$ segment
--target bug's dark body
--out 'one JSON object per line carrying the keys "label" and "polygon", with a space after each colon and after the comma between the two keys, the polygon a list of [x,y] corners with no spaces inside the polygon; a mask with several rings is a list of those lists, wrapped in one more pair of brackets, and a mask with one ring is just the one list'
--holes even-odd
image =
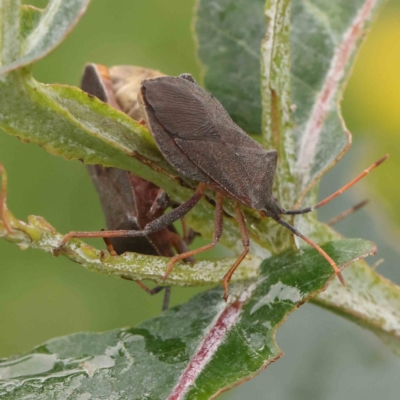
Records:
{"label": "bug's dark body", "polygon": [[234,200],[235,217],[239,225],[243,246],[243,252],[222,279],[224,290],[224,300],[228,299],[228,286],[233,273],[248,253],[250,248],[249,235],[239,203],[258,210],[262,216],[268,216],[316,249],[330,264],[341,282],[345,284],[341,271],[331,257],[317,244],[283,219],[281,215],[292,215],[308,213],[324,205],[348,189],[388,158],[387,154],[346,185],[325,199],[313,206],[292,210],[284,210],[274,197],[272,191],[277,162],[277,150],[266,150],[234,123],[219,101],[197,85],[191,75],[184,74],[177,77],[162,76],[150,79],[144,79],[141,84],[138,99],[142,107],[146,122],[160,150],[168,162],[183,175],[200,182],[191,198],[168,213],[164,214],[148,223],[140,230],[113,230],[106,232],[71,232],[64,237],[62,244],[72,237],[98,237],[115,238],[148,236],[170,226],[175,221],[183,217],[201,200],[208,186],[216,191],[216,202],[213,241],[205,246],[173,256],[168,263],[164,279],[168,276],[176,262],[212,248],[219,242],[223,227],[223,197],[229,197]]}
{"label": "bug's dark body", "polygon": [[277,161],[277,150],[267,151],[234,123],[219,101],[196,84],[190,74],[178,77],[160,77],[143,81],[141,88],[141,99],[150,129],[161,151],[168,162],[184,175],[194,180],[202,182],[252,208],[263,211],[267,215],[278,215],[282,211],[271,194]]}

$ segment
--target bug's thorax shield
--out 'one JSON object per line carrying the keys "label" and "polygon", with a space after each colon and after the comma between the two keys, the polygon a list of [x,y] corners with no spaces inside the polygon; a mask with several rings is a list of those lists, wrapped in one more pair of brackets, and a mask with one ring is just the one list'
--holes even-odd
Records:
{"label": "bug's thorax shield", "polygon": [[[200,169],[182,149],[177,143],[176,140],[179,135],[190,131],[190,123],[184,118],[189,106],[181,97],[187,94],[181,86],[189,82],[184,78],[163,77],[158,78],[142,80],[138,99],[142,109],[146,124],[155,140],[159,149],[168,162],[179,172],[183,175],[198,182],[211,183],[210,177]],[[179,124],[177,130],[175,124]],[[190,85],[194,85],[191,81]]]}

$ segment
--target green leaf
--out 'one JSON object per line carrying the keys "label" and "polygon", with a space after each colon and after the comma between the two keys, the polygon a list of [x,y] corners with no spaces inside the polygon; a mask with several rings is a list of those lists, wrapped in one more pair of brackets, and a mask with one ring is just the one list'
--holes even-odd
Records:
{"label": "green leaf", "polygon": [[[290,174],[276,176],[284,182],[295,177],[297,198],[313,185],[322,174],[333,165],[349,146],[350,136],[342,121],[337,105],[341,97],[344,85],[349,75],[354,57],[381,0],[330,1],[326,0],[292,0],[289,30],[289,2],[285,0],[268,1],[258,0],[199,0],[196,15],[196,30],[199,57],[204,67],[204,84],[223,104],[236,122],[249,133],[261,133],[262,112],[266,122],[264,135],[266,148],[279,148],[281,157],[290,161]],[[273,96],[265,90],[276,90],[278,110],[283,121],[276,120],[277,127],[288,127],[290,123],[287,106],[292,104],[295,144],[290,148],[291,139],[287,137],[288,128],[283,132],[276,132],[268,121],[274,108],[268,98]],[[291,207],[296,199],[290,198],[294,191],[286,189],[288,193],[279,197],[283,203],[292,201]],[[290,78],[287,74],[289,58],[291,71]],[[261,91],[265,110],[261,111]],[[288,143],[277,142],[277,137]],[[259,79],[261,70],[262,76],[262,86]],[[286,38],[290,31],[290,43]]]}
{"label": "green leaf", "polygon": [[[278,150],[279,158],[274,185],[274,195],[283,208],[291,209],[296,199],[296,177],[294,172],[295,158],[290,90],[290,72],[291,68],[290,59],[291,54],[290,43],[290,30],[291,26],[290,11],[291,4],[290,0],[282,0],[278,1],[267,1],[265,8],[265,14],[267,25],[267,32],[261,46],[262,55],[261,70],[263,119],[263,144],[268,148],[272,147]],[[277,233],[285,247],[289,247],[293,242],[293,235],[286,229],[281,227]]]}
{"label": "green leaf", "polygon": [[298,190],[304,193],[350,148],[351,136],[345,126],[338,106],[356,54],[381,1],[377,0],[355,0],[350,2],[343,0],[332,2],[324,0],[305,1],[295,0],[292,7],[291,52],[291,96],[295,111],[293,112],[294,132],[298,147],[296,165]]}
{"label": "green leaf", "polygon": [[[250,98],[262,102],[258,94],[262,91],[263,119],[263,142],[266,147],[278,149],[280,155],[274,191],[281,204],[287,208],[292,208],[330,167],[342,156],[349,146],[351,137],[343,123],[338,105],[356,53],[379,5],[379,0],[332,1],[322,0],[292,0],[291,7],[287,0],[267,1],[265,7],[263,1],[199,0],[196,27],[200,58],[204,66],[206,87],[221,99],[238,123],[250,132],[254,132],[249,122],[252,118],[261,121],[261,111],[245,100]],[[344,274],[348,286],[343,287],[336,282],[314,301],[372,330],[399,353],[400,321],[399,309],[400,288],[371,270],[363,261],[352,265]],[[314,215],[296,217],[296,225],[300,231],[320,243],[341,237],[323,224],[318,223]],[[290,241],[289,233],[282,229],[274,229],[275,244],[270,237],[271,248],[275,251],[287,247]],[[314,190],[307,198],[307,204],[315,204],[317,195]],[[248,49],[258,53],[258,62],[248,54]],[[240,108],[242,115],[237,119],[234,111]],[[266,26],[260,21],[266,17]],[[261,68],[261,86],[258,80]]]}
{"label": "green leaf", "polygon": [[[168,284],[184,286],[196,286],[221,282],[223,276],[234,262],[236,258],[231,258],[197,261],[192,264],[178,263],[166,281],[161,281],[168,262],[167,258],[128,253],[121,256],[110,256],[109,252],[104,250],[100,251],[78,240],[70,241],[61,251],[57,248],[63,236],[41,217],[30,216],[27,223],[17,220],[6,208],[3,216],[11,233],[7,232],[4,222],[0,220],[0,236],[24,249],[31,248],[53,253],[57,250],[59,254],[64,256],[79,264],[88,270],[99,273],[136,280],[150,279],[159,284]],[[368,267],[364,261],[351,264],[344,273],[347,284],[345,288],[336,281],[322,294],[315,297],[312,301],[337,313],[371,330],[391,346],[396,353],[400,353],[400,288],[382,277]],[[260,258],[250,253],[243,261],[232,278],[232,282],[244,280],[256,277],[259,273]],[[324,235],[327,240],[340,239],[340,236],[328,230],[324,224],[318,224],[320,231],[309,233],[312,237]]]}
{"label": "green leaf", "polygon": [[20,10],[20,36],[22,40],[26,40],[32,32],[36,29],[42,18],[44,10],[28,5],[23,5]]}
{"label": "green leaf", "polygon": [[[189,264],[182,262],[176,264],[167,279],[163,281],[169,258],[132,253],[126,253],[120,256],[111,256],[109,252],[105,250],[100,251],[79,240],[69,241],[62,249],[58,248],[63,237],[46,221],[42,217],[32,216],[28,217],[28,223],[16,219],[6,208],[3,214],[4,221],[0,220],[0,238],[4,238],[17,245],[24,250],[30,248],[42,250],[53,254],[62,255],[79,264],[90,271],[132,280],[142,280],[149,279],[161,284],[187,286],[195,286],[220,283],[223,277],[236,260],[236,258],[229,258],[203,261],[199,261]],[[243,261],[232,278],[232,282],[258,277],[261,259],[250,253]]]}
{"label": "green leaf", "polygon": [[[344,271],[343,275],[346,282],[346,287],[335,281],[324,292],[316,296],[311,301],[344,317],[373,332],[387,344],[400,356],[400,287],[389,280],[383,277],[361,260],[351,265]],[[312,215],[306,223],[302,221],[301,229],[315,241],[339,240],[343,237],[324,224],[315,221]]]}
{"label": "green leaf", "polygon": [[3,23],[0,27],[3,33],[2,48],[2,57],[0,71],[1,74],[29,65],[42,58],[59,45],[74,27],[88,6],[90,0],[50,0],[45,10],[40,10],[30,6],[26,6],[20,7],[20,1],[12,0],[5,0],[0,7],[0,19]]}
{"label": "green leaf", "polygon": [[[36,399],[88,397],[122,399],[208,399],[253,376],[283,355],[275,342],[275,332],[290,313],[316,293],[322,291],[332,277],[332,269],[315,250],[308,249],[301,253],[288,252],[264,261],[261,268],[261,277],[251,282],[232,285],[230,301],[226,304],[222,299],[223,289],[217,288],[200,294],[184,305],[176,307],[134,328],[118,330],[100,334],[82,333],[51,340],[27,354],[0,361],[0,395],[4,400],[32,396]],[[375,247],[371,242],[355,239],[350,239],[327,244],[325,250],[342,265],[375,252]]]}
{"label": "green leaf", "polygon": [[19,27],[20,19],[19,21],[20,4],[20,0],[3,0],[0,6],[0,41],[1,45],[0,58],[1,65],[5,65],[13,62],[17,59],[20,47]]}
{"label": "green leaf", "polygon": [[[60,85],[43,85],[32,78],[27,67],[5,74],[0,81],[0,126],[6,131],[22,140],[37,143],[51,153],[70,159],[80,159],[87,163],[100,164],[128,170],[155,183],[167,191],[174,200],[182,202],[192,194],[195,184],[178,176],[161,156],[148,131],[130,118],[98,100],[90,97],[78,89]],[[302,56],[303,52],[291,45],[290,52],[292,69],[291,94],[287,82],[276,73],[278,67],[287,68],[288,53],[287,18],[287,1],[267,3],[266,15],[276,22],[274,29],[264,42],[263,87],[270,88],[270,93],[263,93],[265,103],[274,89],[277,95],[279,138],[277,146],[283,154],[277,181],[280,200],[285,204],[289,202],[292,193],[299,195],[303,184],[296,186],[287,178],[294,177],[289,134],[291,122],[287,114],[289,96],[292,101],[302,93],[293,76],[294,60],[302,65],[303,74],[310,74],[309,65]],[[361,318],[361,323],[382,335],[389,335],[395,340],[400,334],[389,324],[381,324],[379,318],[382,309],[388,305],[394,308],[397,304],[395,299],[400,290],[375,273],[364,274],[365,282],[373,281],[376,286],[376,306],[357,314],[359,298],[357,292],[352,292],[353,284],[344,289],[339,288],[337,297],[355,299],[339,306],[338,310]],[[72,259],[93,270],[119,275],[126,272],[133,278],[157,276],[166,264],[162,259],[145,260],[153,269],[145,272],[138,258],[131,262],[126,258],[104,268],[101,262],[102,254],[78,241],[73,241],[65,253]],[[288,247],[288,234],[266,218],[260,220],[259,214],[253,210],[245,209],[245,216],[252,239],[252,251],[265,257],[267,248],[276,254]],[[60,236],[41,218],[32,218],[28,225],[16,220],[12,220],[20,232],[7,233],[2,223],[1,235],[23,247],[31,244],[48,251],[57,246]],[[327,15],[334,15],[332,9],[338,6],[337,17],[332,18],[331,25],[336,28],[337,38],[341,39],[359,11],[364,11],[357,27],[357,39],[364,31],[372,10],[378,2],[365,1],[366,9],[362,8],[358,0],[350,5],[343,1],[327,8]],[[187,222],[205,237],[212,236],[213,205],[205,199],[187,217]],[[19,29],[22,38],[30,36],[42,22],[41,12],[30,9],[23,9],[21,23],[16,23],[12,18],[6,22],[8,29]],[[320,244],[337,238],[336,233],[316,221],[311,216],[307,219],[298,219],[300,229]],[[239,232],[231,203],[228,199],[224,206],[227,215],[224,224],[223,243],[237,250]],[[293,116],[296,130],[312,114],[312,106],[318,99],[318,95],[311,96],[311,91],[305,91],[302,104],[296,104],[297,108]],[[214,274],[194,275],[195,284],[218,281],[224,269],[232,260],[205,262],[209,267],[216,266]],[[295,0],[292,7],[292,22],[291,40],[299,40],[301,34],[299,30],[297,38],[293,38],[293,32],[306,24],[300,22],[304,7],[309,11],[311,2],[301,3]],[[327,110],[327,120],[323,120],[319,138],[325,138],[325,128],[331,126],[330,115],[338,116],[333,99]],[[239,279],[254,276],[257,257],[250,256]],[[343,74],[333,87],[332,98],[336,99],[349,68],[347,63]],[[2,43],[7,44],[12,38],[2,24]],[[193,284],[186,269],[187,275],[175,280],[178,284]],[[350,278],[362,276],[364,269],[356,264]],[[324,306],[336,309],[335,297],[326,297]],[[309,29],[302,40],[320,40]],[[15,3],[9,2],[11,16],[16,18]],[[328,77],[329,67],[317,72],[322,76]],[[264,119],[267,127],[269,109],[265,108]],[[349,47],[349,61],[357,46]],[[324,60],[328,66],[334,60],[333,56]],[[314,12],[313,18],[320,21],[322,15]],[[228,3],[233,11],[238,3]],[[322,174],[323,164],[315,164]],[[322,78],[317,82],[322,88],[324,83]],[[271,79],[267,79],[266,71],[270,71]],[[253,10],[254,1],[246,10]],[[218,9],[219,2],[214,2],[213,7]],[[265,135],[263,140],[267,143],[270,139]],[[324,146],[329,146],[329,141],[324,140]],[[394,314],[394,325],[399,320]],[[244,77],[237,75],[238,83]],[[228,9],[224,18],[231,14]],[[12,60],[12,54],[5,57]],[[212,193],[206,195],[213,199]],[[273,40],[270,47],[268,40]]]}
{"label": "green leaf", "polygon": [[265,18],[263,14],[265,0],[197,0],[195,27],[198,45],[198,51],[199,57],[204,67],[204,83],[206,88],[218,98],[236,123],[249,133],[261,133],[261,123],[260,52],[261,43],[265,35]]}
{"label": "green leaf", "polygon": [[358,324],[363,327],[372,330],[385,343],[391,348],[394,353],[400,356],[400,288],[390,281],[378,275],[363,261],[358,261],[345,270],[345,276],[347,286],[345,287],[333,281],[328,290],[315,297],[312,301],[319,305],[328,309]]}

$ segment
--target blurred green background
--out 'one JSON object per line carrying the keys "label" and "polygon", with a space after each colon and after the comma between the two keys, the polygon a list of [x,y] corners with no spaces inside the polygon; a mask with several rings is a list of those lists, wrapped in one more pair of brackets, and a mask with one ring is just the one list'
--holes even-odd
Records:
{"label": "blurred green background", "polygon": [[[338,230],[347,236],[371,239],[377,243],[385,262],[378,271],[400,285],[400,268],[396,248],[400,234],[400,186],[397,181],[400,160],[400,0],[389,0],[382,9],[362,49],[344,97],[343,108],[346,123],[355,136],[351,152],[322,180],[321,195],[327,194],[385,153],[390,152],[391,159],[351,192],[321,211],[321,219],[325,220],[367,196],[373,201],[367,208],[338,225]],[[80,331],[101,331],[136,324],[159,313],[162,300],[160,296],[148,296],[132,283],[91,273],[65,259],[34,251],[21,252],[15,245],[0,241],[0,358],[23,352],[53,337]],[[231,399],[325,399],[398,399],[400,362],[374,335],[337,316],[311,305],[306,305],[290,317],[278,334],[278,343],[287,355],[254,380],[223,395]],[[34,67],[34,77],[40,81],[79,85],[81,70],[88,61],[107,65],[126,64],[139,65],[160,70],[173,76],[186,71],[199,78],[200,74],[190,30],[194,0],[95,0],[77,27],[62,45]],[[9,177],[9,206],[17,217],[24,219],[30,214],[42,215],[61,232],[77,229],[97,229],[105,225],[97,198],[84,166],[78,162],[69,162],[51,155],[34,145],[21,143],[16,138],[0,133],[0,159],[7,169]],[[190,298],[197,289],[173,289],[172,305]],[[43,7],[47,1],[31,1],[28,3]]]}

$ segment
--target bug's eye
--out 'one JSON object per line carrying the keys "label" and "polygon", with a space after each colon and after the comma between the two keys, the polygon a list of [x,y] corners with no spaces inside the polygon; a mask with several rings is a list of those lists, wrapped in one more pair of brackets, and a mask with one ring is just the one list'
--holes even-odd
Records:
{"label": "bug's eye", "polygon": [[180,78],[184,79],[196,84],[196,82],[192,75],[188,73],[182,73],[184,74],[180,74],[179,77]]}

